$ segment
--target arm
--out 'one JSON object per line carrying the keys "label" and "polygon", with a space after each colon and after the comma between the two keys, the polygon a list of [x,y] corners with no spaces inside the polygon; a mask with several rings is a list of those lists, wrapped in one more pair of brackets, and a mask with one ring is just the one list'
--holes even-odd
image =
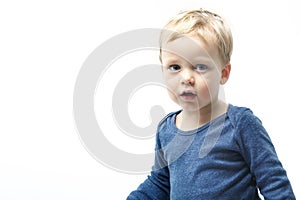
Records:
{"label": "arm", "polygon": [[169,200],[169,177],[168,168],[166,167],[161,169],[155,170],[152,171],[150,176],[134,191],[130,193],[130,194],[127,198],[127,200]]}
{"label": "arm", "polygon": [[163,151],[161,147],[158,135],[157,133],[156,140],[156,144],[155,161],[151,174],[135,191],[131,192],[129,196],[128,195],[127,200],[168,200],[170,199],[169,195],[170,191],[169,176],[169,171],[166,160],[164,158]]}
{"label": "arm", "polygon": [[287,200],[285,199],[293,200],[295,199],[290,182],[289,181],[286,172],[278,158],[274,147],[268,134],[262,125],[260,120],[256,117],[249,111],[240,119],[240,122],[238,123],[239,133],[237,139],[241,149],[241,152],[250,169],[251,172],[256,181],[257,185],[265,199],[277,200]]}

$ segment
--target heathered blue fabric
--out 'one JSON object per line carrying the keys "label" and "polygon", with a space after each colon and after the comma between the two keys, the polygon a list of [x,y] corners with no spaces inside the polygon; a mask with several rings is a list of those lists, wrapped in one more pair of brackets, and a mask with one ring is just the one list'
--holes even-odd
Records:
{"label": "heathered blue fabric", "polygon": [[190,131],[180,131],[175,125],[175,117],[180,111],[168,114],[161,122],[158,127],[156,142],[156,156],[154,165],[151,174],[140,186],[127,197],[127,200],[217,200],[252,200],[260,199],[258,195],[258,187],[266,200],[291,200],[295,199],[291,186],[284,169],[277,156],[271,140],[259,119],[248,108],[229,105],[227,113],[221,116],[196,130]]}

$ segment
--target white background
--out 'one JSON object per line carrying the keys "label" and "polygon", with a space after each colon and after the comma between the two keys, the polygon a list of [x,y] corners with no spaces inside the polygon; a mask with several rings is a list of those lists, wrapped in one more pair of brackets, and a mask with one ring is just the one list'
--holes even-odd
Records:
{"label": "white background", "polygon": [[[87,152],[80,140],[73,117],[73,94],[76,78],[84,61],[93,50],[103,42],[120,33],[139,28],[161,28],[167,20],[181,10],[202,7],[210,9],[225,17],[230,23],[234,37],[234,49],[232,59],[232,72],[230,80],[225,86],[226,100],[232,104],[250,107],[260,118],[270,135],[293,186],[296,197],[300,195],[299,155],[300,147],[298,140],[299,128],[299,74],[300,18],[299,7],[296,1],[219,1],[196,1],[162,0],[143,1],[133,0],[123,1],[119,0],[101,1],[12,1],[0,2],[0,165],[0,199],[11,200],[64,199],[80,200],[85,199],[123,199],[145,179],[146,174],[134,175],[117,172],[102,165]],[[130,108],[132,119],[148,119],[151,101],[145,97],[146,108],[137,103],[131,103]],[[139,141],[124,143],[122,147],[137,145],[135,153],[152,151],[153,139],[146,146],[137,144]],[[132,98],[132,102],[137,102],[146,93],[141,91],[140,95]],[[167,95],[161,95],[162,106],[169,102]],[[106,113],[108,122],[114,128],[110,113]],[[150,95],[156,95],[155,90],[148,87]],[[140,57],[136,56],[137,62],[141,63]],[[116,146],[121,142],[112,141]],[[138,112],[143,108],[145,112]],[[166,111],[173,107],[169,106]]]}

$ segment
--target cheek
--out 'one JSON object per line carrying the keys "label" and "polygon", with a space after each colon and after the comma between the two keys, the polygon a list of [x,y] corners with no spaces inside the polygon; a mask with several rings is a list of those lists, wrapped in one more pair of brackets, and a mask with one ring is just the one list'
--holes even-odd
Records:
{"label": "cheek", "polygon": [[209,98],[210,96],[210,90],[212,90],[208,87],[208,83],[205,81],[203,81],[199,86],[202,99],[203,98]]}
{"label": "cheek", "polygon": [[203,91],[206,95],[215,96],[216,93],[218,93],[220,82],[220,75],[218,71],[217,70],[212,73],[208,75],[210,76],[204,77],[204,81],[203,81],[205,84],[205,86],[203,86]]}
{"label": "cheek", "polygon": [[165,73],[163,77],[165,85],[166,86],[168,90],[175,90],[173,89],[177,88],[178,84],[177,86],[177,82],[176,78],[173,77],[166,74]]}
{"label": "cheek", "polygon": [[176,103],[178,104],[179,102],[176,95],[175,96],[174,91],[170,90],[168,90],[168,94],[171,100],[172,100]]}
{"label": "cheek", "polygon": [[204,95],[207,97],[212,98],[216,98],[214,97],[218,96],[219,86],[220,85],[215,82],[210,82],[208,83],[207,83],[205,88],[203,90]]}
{"label": "cheek", "polygon": [[169,80],[170,81],[165,82],[165,86],[168,93],[168,94],[173,101],[177,103],[178,102],[177,97],[177,87],[175,83]]}
{"label": "cheek", "polygon": [[178,103],[177,94],[178,85],[176,79],[174,77],[170,77],[166,75],[165,77],[164,75],[164,80],[166,89],[170,98],[176,103]]}
{"label": "cheek", "polygon": [[201,79],[203,80],[199,83],[199,87],[198,85],[201,94],[201,98],[208,100],[211,99],[211,98],[216,96],[218,89],[219,86],[218,85],[214,80],[208,79]]}

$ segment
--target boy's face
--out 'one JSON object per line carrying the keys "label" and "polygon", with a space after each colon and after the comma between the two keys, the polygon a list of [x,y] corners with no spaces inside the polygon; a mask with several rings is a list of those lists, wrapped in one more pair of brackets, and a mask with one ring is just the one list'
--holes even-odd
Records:
{"label": "boy's face", "polygon": [[179,38],[163,45],[161,57],[162,59],[162,66],[163,76],[170,96],[172,100],[182,107],[183,110],[192,111],[196,111],[210,105],[218,100],[219,86],[227,81],[229,74],[225,77],[223,72],[224,64],[221,59],[215,46],[216,45],[208,45],[195,34],[190,34],[183,37]]}

